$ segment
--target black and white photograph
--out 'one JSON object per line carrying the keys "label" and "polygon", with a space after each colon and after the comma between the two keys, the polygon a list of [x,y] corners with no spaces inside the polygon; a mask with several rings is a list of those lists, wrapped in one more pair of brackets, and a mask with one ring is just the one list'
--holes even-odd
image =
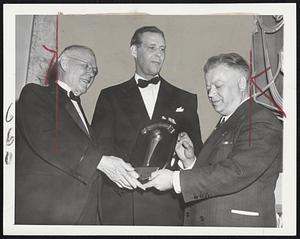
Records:
{"label": "black and white photograph", "polygon": [[4,33],[3,182],[3,235],[279,235],[296,235],[296,3],[260,4],[242,4],[4,4]]}

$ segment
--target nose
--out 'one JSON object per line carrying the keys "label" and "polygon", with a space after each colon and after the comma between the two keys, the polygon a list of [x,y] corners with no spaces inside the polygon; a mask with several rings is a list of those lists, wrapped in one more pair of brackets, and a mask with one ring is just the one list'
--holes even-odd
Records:
{"label": "nose", "polygon": [[87,73],[91,78],[95,76],[94,72],[91,70],[89,71],[87,71]]}
{"label": "nose", "polygon": [[209,90],[208,88],[208,97],[211,98],[216,94],[216,88],[213,86],[211,86]]}
{"label": "nose", "polygon": [[164,56],[164,51],[160,49],[157,49],[156,54],[156,55],[160,57]]}

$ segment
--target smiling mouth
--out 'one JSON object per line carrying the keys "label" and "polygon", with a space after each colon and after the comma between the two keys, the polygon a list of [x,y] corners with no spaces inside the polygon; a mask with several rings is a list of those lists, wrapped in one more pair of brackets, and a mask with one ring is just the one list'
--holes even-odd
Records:
{"label": "smiling mouth", "polygon": [[162,63],[157,61],[152,61],[153,65],[154,64],[160,65]]}
{"label": "smiling mouth", "polygon": [[220,101],[222,100],[215,100],[213,101],[214,100],[211,101],[213,105],[217,105],[222,102]]}
{"label": "smiling mouth", "polygon": [[89,84],[90,82],[90,80],[86,79],[82,79],[80,80],[86,84]]}

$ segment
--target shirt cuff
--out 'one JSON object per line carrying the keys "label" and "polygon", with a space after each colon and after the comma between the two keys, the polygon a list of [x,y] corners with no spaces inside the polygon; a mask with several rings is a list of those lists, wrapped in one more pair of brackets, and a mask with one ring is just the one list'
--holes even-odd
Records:
{"label": "shirt cuff", "polygon": [[172,178],[174,191],[178,194],[181,193],[180,178],[180,171],[174,171]]}
{"label": "shirt cuff", "polygon": [[179,160],[178,162],[178,166],[183,170],[185,170],[192,169],[195,163],[197,158],[196,157],[195,155],[194,157],[194,161],[193,162],[189,167],[185,168],[184,167],[182,161]]}

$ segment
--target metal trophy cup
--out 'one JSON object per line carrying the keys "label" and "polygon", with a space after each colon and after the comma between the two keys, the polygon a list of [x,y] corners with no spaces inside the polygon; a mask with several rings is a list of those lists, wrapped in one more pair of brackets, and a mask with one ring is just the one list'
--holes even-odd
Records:
{"label": "metal trophy cup", "polygon": [[143,183],[147,182],[152,172],[159,169],[165,168],[169,166],[173,155],[177,138],[176,131],[174,125],[167,121],[165,122],[158,122],[145,127],[140,130],[140,133],[137,138],[136,144],[132,153],[131,158],[136,171],[140,176],[138,180]]}

